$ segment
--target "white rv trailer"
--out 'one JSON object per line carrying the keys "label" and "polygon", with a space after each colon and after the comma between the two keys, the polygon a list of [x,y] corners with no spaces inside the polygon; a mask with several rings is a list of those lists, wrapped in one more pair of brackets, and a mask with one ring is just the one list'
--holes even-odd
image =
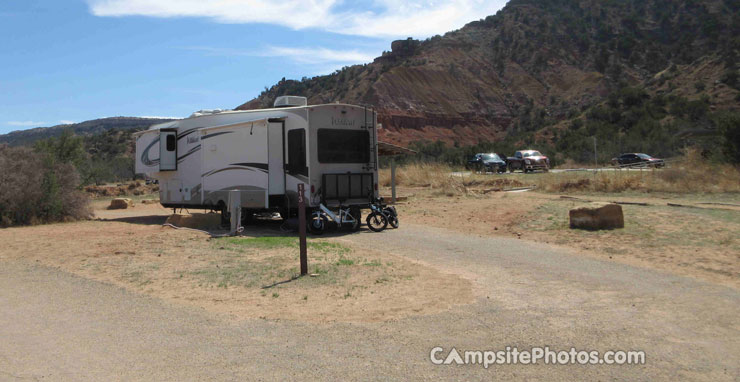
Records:
{"label": "white rv trailer", "polygon": [[377,196],[377,114],[366,107],[341,104],[307,105],[305,97],[279,97],[272,109],[241,111],[200,111],[186,119],[155,125],[148,130],[136,134],[136,172],[158,180],[160,187],[160,201],[163,206],[171,208],[201,208],[225,212],[229,191],[239,189],[242,207],[246,212],[279,211],[284,215],[296,212],[297,203],[297,184],[305,183],[307,207],[316,208],[321,203],[328,206],[352,206],[363,208],[371,196]]}

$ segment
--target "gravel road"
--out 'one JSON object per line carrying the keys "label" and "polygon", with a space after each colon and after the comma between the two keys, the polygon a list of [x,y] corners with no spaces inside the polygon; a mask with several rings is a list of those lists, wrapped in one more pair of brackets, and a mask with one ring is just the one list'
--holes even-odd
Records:
{"label": "gravel road", "polygon": [[[202,311],[134,294],[125,290],[33,264],[5,261],[0,266],[0,381],[64,381],[115,380],[172,381],[317,380],[519,380],[536,378],[557,381],[584,380],[679,380],[736,381],[740,373],[740,297],[737,290],[648,270],[576,256],[547,246],[514,239],[469,236],[405,223],[401,229],[376,234],[366,231],[337,239],[386,250],[475,280],[477,301],[440,314],[380,323],[305,324],[300,322],[253,320],[234,322]],[[556,350],[645,350],[646,365],[495,365],[486,370],[479,365],[439,366],[430,363],[429,352],[435,346],[465,350],[500,350],[510,345],[522,349],[547,345]]]}

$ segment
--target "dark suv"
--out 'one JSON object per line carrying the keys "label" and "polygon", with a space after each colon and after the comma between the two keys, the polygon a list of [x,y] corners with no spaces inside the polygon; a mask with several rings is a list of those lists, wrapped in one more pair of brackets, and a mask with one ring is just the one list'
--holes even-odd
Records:
{"label": "dark suv", "polygon": [[632,166],[644,166],[653,167],[657,168],[666,166],[664,160],[656,158],[654,158],[647,154],[641,153],[626,153],[619,155],[621,156],[612,159],[612,164],[616,166],[623,166],[627,167]]}
{"label": "dark suv", "polygon": [[467,167],[472,170],[478,171],[502,173],[506,171],[507,166],[506,162],[502,157],[495,153],[479,153],[469,160],[468,159]]}

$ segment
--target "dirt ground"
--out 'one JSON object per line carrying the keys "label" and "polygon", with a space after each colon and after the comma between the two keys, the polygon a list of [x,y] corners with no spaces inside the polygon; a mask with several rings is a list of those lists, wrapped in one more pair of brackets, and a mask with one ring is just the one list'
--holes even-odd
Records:
{"label": "dirt ground", "polygon": [[368,322],[402,318],[411,315],[431,314],[446,310],[455,305],[471,303],[474,298],[471,282],[457,275],[445,273],[423,264],[388,254],[355,247],[338,237],[309,240],[309,271],[314,276],[299,278],[297,238],[284,236],[276,225],[268,225],[256,235],[237,238],[211,238],[206,234],[189,230],[178,230],[160,226],[172,211],[157,205],[137,203],[134,208],[126,210],[106,210],[107,200],[93,202],[97,220],[91,221],[0,230],[0,240],[4,245],[0,260],[24,260],[58,268],[88,278],[116,285],[152,296],[196,306],[237,319],[254,318],[312,321],[345,321]]}
{"label": "dirt ground", "polygon": [[[575,249],[582,255],[671,272],[737,288],[740,286],[740,194],[698,195],[629,193],[621,194],[577,194],[573,196],[533,192],[493,192],[486,194],[477,193],[473,196],[441,196],[437,193],[421,188],[398,189],[399,195],[413,196],[397,206],[402,220],[463,232],[481,235],[507,236]],[[647,205],[624,204],[625,229],[593,232],[568,229],[568,210],[586,205],[588,201],[642,203]],[[668,203],[683,205],[669,207]]]}
{"label": "dirt ground", "polygon": [[[361,248],[339,235],[311,239],[309,243],[311,277],[298,278],[297,239],[282,234],[277,223],[269,223],[241,238],[210,238],[208,234],[160,226],[172,211],[155,204],[144,204],[147,195],[136,197],[136,207],[126,210],[106,210],[109,199],[97,199],[93,204],[97,219],[92,221],[0,230],[0,240],[5,246],[0,258],[35,262],[149,295],[198,307],[237,319],[256,318],[327,322],[374,322],[435,313],[475,301],[476,291],[469,277],[383,251]],[[736,288],[740,287],[740,208],[726,204],[740,204],[734,195],[681,197],[660,195],[577,195],[580,200],[536,192],[494,192],[472,196],[448,196],[418,188],[399,189],[399,195],[412,196],[398,205],[402,225],[407,222],[485,236],[513,237],[576,250],[582,255],[684,275]],[[649,206],[623,205],[626,229],[596,232],[569,230],[567,219],[568,209],[585,204],[584,200],[649,203]],[[668,207],[669,202],[702,208]],[[359,235],[373,235],[366,230]]]}
{"label": "dirt ground", "polygon": [[[0,365],[0,380],[251,380],[358,380],[403,379],[436,380],[657,380],[735,381],[738,375],[740,290],[722,285],[730,276],[700,271],[702,263],[716,266],[722,258],[702,252],[710,261],[691,263],[684,271],[714,283],[654,270],[665,265],[656,260],[670,246],[735,251],[735,238],[725,238],[725,244],[697,241],[700,235],[725,235],[736,231],[736,212],[662,207],[654,196],[646,211],[626,209],[628,229],[603,233],[566,232],[562,217],[574,200],[548,194],[494,192],[474,197],[427,197],[422,190],[402,190],[417,195],[400,207],[402,227],[380,233],[329,234],[309,240],[309,271],[319,276],[293,280],[298,264],[295,238],[284,234],[272,223],[250,228],[248,237],[215,239],[203,233],[160,226],[172,211],[139,202],[130,210],[104,211],[106,200],[94,202],[99,220],[0,230],[0,307]],[[646,364],[629,365],[492,365],[436,365],[430,362],[430,349],[501,350],[508,346],[524,349],[546,345],[555,350],[638,350],[646,352]],[[630,250],[609,260],[598,242],[619,239]],[[629,242],[640,239],[648,259],[642,268],[619,263],[638,260]],[[681,235],[665,235],[659,228],[678,219]],[[580,254],[568,249],[583,245],[594,245]],[[720,229],[698,230],[687,222]],[[713,202],[729,202],[733,197],[716,197]],[[534,242],[563,240],[559,245]]]}

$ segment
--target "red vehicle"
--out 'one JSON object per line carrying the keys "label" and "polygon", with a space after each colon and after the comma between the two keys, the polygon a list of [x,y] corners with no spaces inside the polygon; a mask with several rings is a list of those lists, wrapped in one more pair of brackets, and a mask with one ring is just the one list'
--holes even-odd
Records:
{"label": "red vehicle", "polygon": [[513,172],[516,170],[520,170],[525,173],[537,170],[541,170],[545,172],[549,171],[550,164],[549,159],[538,151],[534,150],[521,150],[516,152],[514,156],[507,158],[508,168],[509,172]]}

